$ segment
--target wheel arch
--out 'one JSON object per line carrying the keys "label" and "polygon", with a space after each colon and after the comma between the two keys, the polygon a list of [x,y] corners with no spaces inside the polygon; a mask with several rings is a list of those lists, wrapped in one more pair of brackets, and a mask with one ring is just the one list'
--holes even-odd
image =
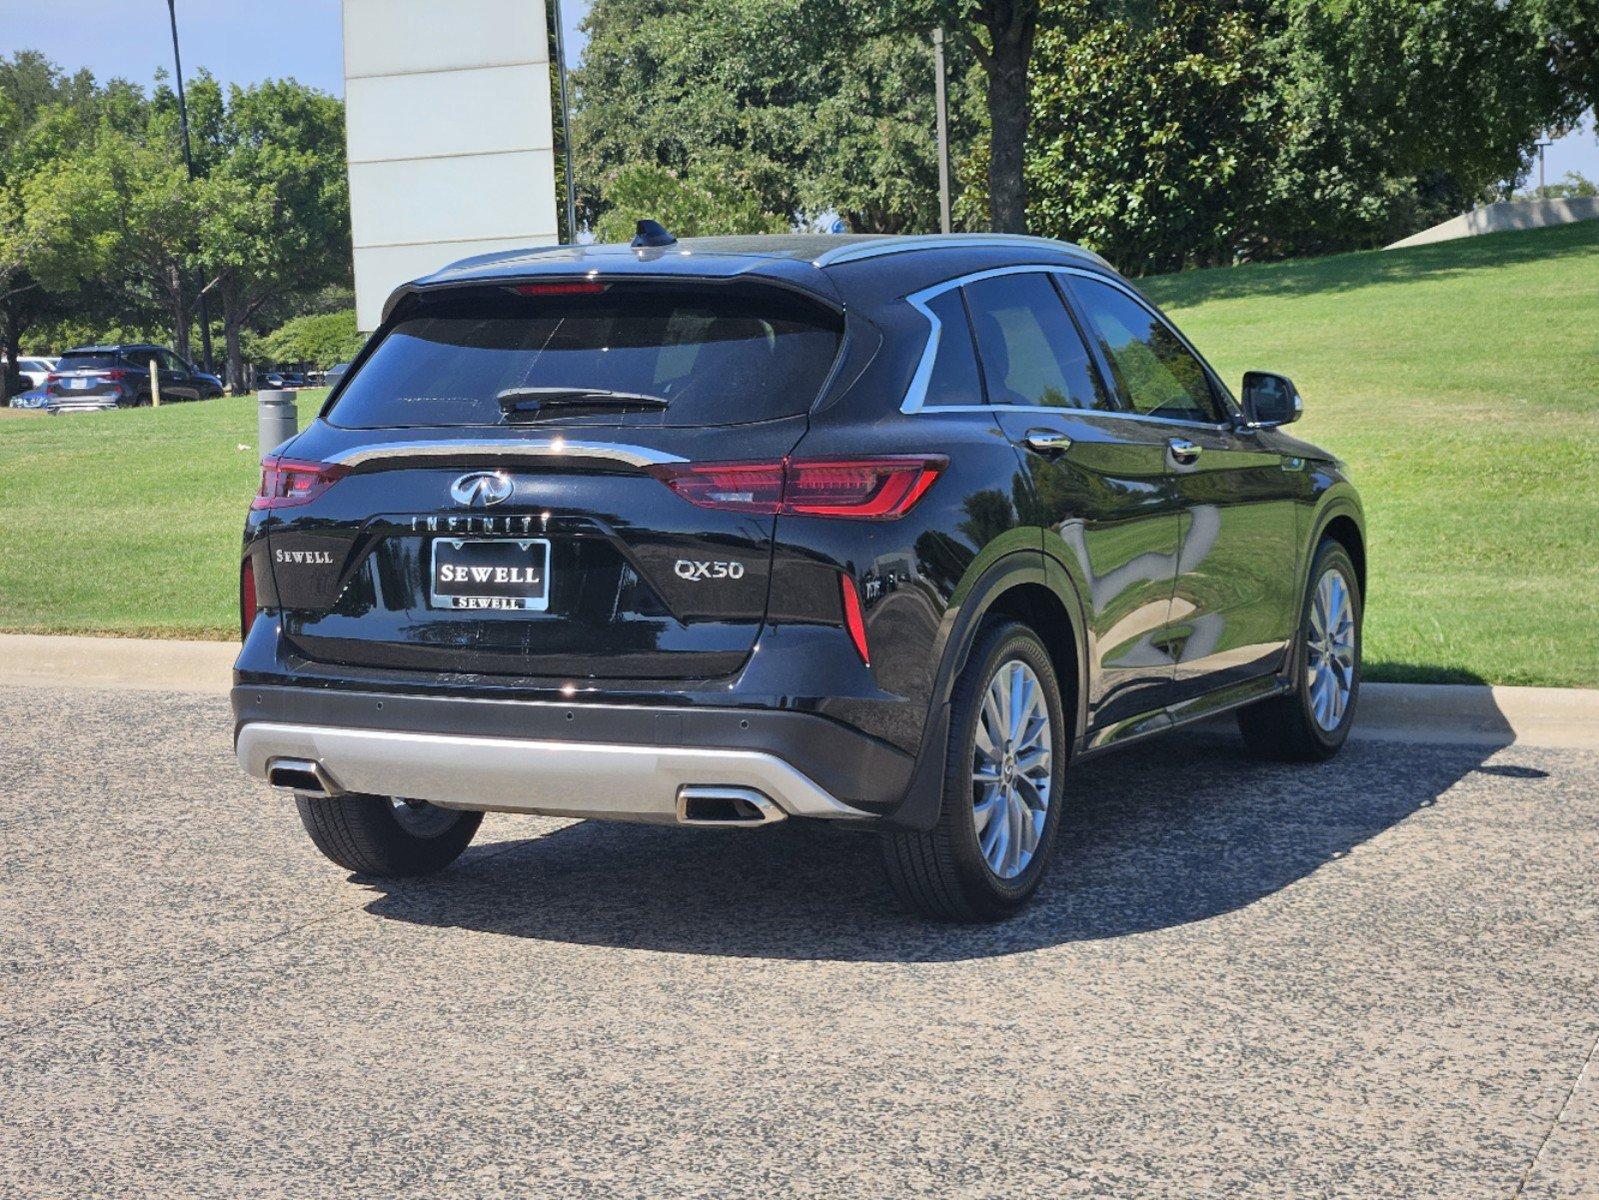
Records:
{"label": "wheel arch", "polygon": [[1320,509],[1313,524],[1314,535],[1308,542],[1306,571],[1308,578],[1309,562],[1323,539],[1330,538],[1339,543],[1349,555],[1356,569],[1358,586],[1363,600],[1366,596],[1368,577],[1366,531],[1363,511],[1352,489],[1345,483],[1332,493]]}
{"label": "wheel arch", "polygon": [[1020,620],[1036,632],[1048,651],[1063,692],[1063,704],[1072,722],[1071,745],[1079,745],[1084,729],[1087,667],[1081,599],[1069,576],[1039,551],[1017,551],[1004,556],[981,571],[952,608],[935,681],[927,730],[904,802],[891,819],[900,827],[930,829],[937,818],[940,803],[950,701],[957,680],[985,623],[994,617]]}

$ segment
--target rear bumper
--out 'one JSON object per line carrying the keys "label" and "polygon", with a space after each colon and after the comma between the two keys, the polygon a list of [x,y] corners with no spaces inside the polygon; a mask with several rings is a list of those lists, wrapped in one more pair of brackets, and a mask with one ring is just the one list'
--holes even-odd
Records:
{"label": "rear bumper", "polygon": [[788,816],[857,820],[871,816],[836,799],[792,765],[767,752],[661,746],[580,743],[396,732],[255,722],[241,728],[236,752],[247,773],[266,780],[273,762],[314,764],[330,789],[420,799],[451,807],[560,816],[668,823],[680,820],[688,795],[740,793],[766,799]]}
{"label": "rear bumper", "polygon": [[243,684],[232,689],[237,756],[247,773],[266,780],[273,760],[314,764],[335,790],[401,796],[461,808],[645,821],[677,821],[685,789],[733,789],[763,796],[785,815],[853,820],[887,816],[901,803],[910,780],[912,759],[881,742],[815,714],[773,710],[477,699]]}

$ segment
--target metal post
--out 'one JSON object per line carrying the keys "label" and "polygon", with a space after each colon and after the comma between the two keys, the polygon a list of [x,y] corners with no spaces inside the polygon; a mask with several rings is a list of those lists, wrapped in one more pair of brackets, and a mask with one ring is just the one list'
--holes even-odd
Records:
{"label": "metal post", "polygon": [[1541,140],[1536,143],[1539,159],[1539,177],[1538,196],[1540,200],[1547,199],[1545,172],[1545,154],[1546,148],[1553,144],[1550,140]]}
{"label": "metal post", "polygon": [[565,171],[565,206],[567,239],[569,244],[575,244],[577,239],[575,224],[575,192],[566,61],[564,42],[564,22],[560,0],[554,0],[555,34],[563,142],[563,159]]}
{"label": "metal post", "polygon": [[258,448],[260,455],[265,456],[298,433],[298,417],[295,401],[295,392],[288,390],[264,390],[258,393]]}
{"label": "metal post", "polygon": [[[189,179],[193,181],[196,177],[193,163],[188,119],[175,12],[175,0],[168,0],[169,14],[174,52],[175,73],[180,114],[180,123],[184,161]],[[211,370],[213,359],[209,323],[208,299],[203,289],[198,297],[198,303],[203,363],[207,371]]]}
{"label": "metal post", "polygon": [[952,230],[946,79],[944,52],[944,30],[940,27],[934,29],[932,35],[935,65],[935,90],[941,232],[948,234]]}

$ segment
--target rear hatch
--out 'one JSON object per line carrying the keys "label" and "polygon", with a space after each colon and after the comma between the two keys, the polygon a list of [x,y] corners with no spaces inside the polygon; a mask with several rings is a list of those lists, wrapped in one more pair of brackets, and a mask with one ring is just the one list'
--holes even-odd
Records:
{"label": "rear hatch", "polygon": [[130,376],[130,365],[113,352],[69,352],[61,357],[47,384],[47,392],[57,404],[102,403],[113,401],[126,390]]}
{"label": "rear hatch", "polygon": [[[770,285],[578,282],[424,292],[406,302],[318,420],[288,448],[281,471],[267,471],[268,540],[286,640],[295,651],[318,662],[393,669],[581,679],[711,678],[736,671],[750,653],[765,617],[774,519],[751,479],[693,472],[694,462],[781,461],[805,433],[808,411],[830,372],[841,342],[841,319],[829,310]],[[715,509],[694,503],[695,489],[719,489]]]}

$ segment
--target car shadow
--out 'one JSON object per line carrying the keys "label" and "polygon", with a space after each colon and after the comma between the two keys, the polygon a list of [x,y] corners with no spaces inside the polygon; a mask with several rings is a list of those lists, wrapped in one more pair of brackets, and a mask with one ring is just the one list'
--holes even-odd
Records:
{"label": "car shadow", "polygon": [[1030,907],[1007,923],[976,927],[933,923],[901,913],[884,881],[874,836],[798,821],[751,831],[700,830],[594,822],[576,823],[536,838],[473,849],[447,872],[423,881],[367,882],[377,893],[366,911],[388,920],[538,940],[718,956],[847,961],[948,961],[974,959],[1190,924],[1231,912],[1271,895],[1426,807],[1494,752],[1483,748],[1351,742],[1336,761],[1307,767],[1262,763],[1246,757],[1235,732],[1213,727],[1077,766],[1068,775],[1068,816],[1058,857]]}

